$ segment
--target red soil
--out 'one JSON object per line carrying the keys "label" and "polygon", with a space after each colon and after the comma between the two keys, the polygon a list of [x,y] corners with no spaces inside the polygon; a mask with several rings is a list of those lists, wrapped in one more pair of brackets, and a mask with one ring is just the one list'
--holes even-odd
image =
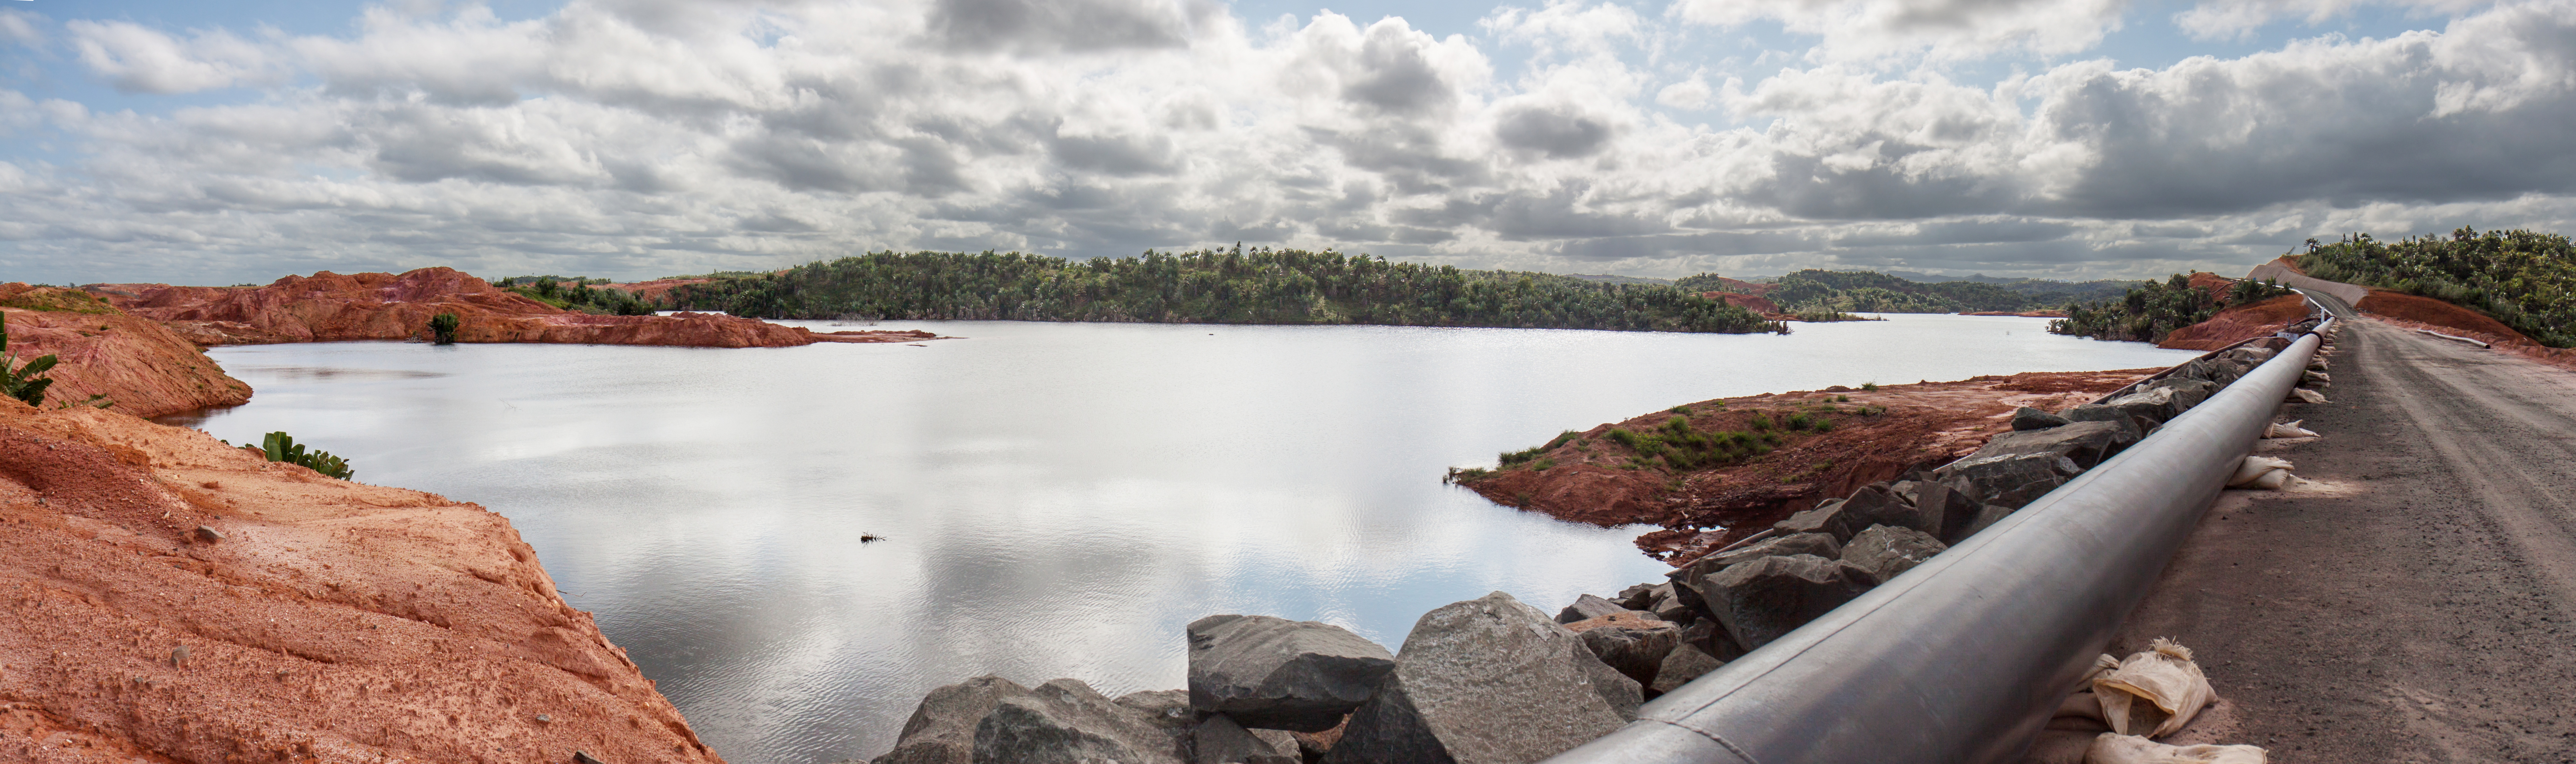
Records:
{"label": "red soil", "polygon": [[[1755,412],[1776,423],[1797,412],[1834,421],[1831,432],[1791,434],[1777,450],[1727,466],[1678,472],[1659,465],[1627,469],[1635,452],[1606,437],[1613,427],[1645,435],[1679,414],[1660,412],[1595,427],[1518,467],[1461,479],[1457,482],[1496,503],[1541,512],[1560,519],[1603,525],[1646,523],[1665,527],[1640,536],[1636,543],[1654,557],[1679,563],[1827,499],[1845,496],[1860,486],[1936,466],[1973,452],[1992,436],[2009,430],[2009,414],[2020,405],[2052,410],[2087,401],[2149,375],[2156,369],[2100,372],[2030,373],[1947,382],[1884,386],[1873,392],[1844,388],[1713,400],[1690,404],[1690,422],[1695,432],[1748,431]],[[1858,414],[1863,406],[1885,407],[1884,413]],[[1544,471],[1530,468],[1552,462]]]}
{"label": "red soil", "polygon": [[2246,339],[2270,335],[2285,328],[2290,324],[2310,316],[2312,311],[2303,297],[2294,294],[2275,297],[2249,304],[2227,308],[2206,321],[2174,330],[2158,343],[2158,347],[2167,349],[2216,350]]}
{"label": "red soil", "polygon": [[[302,467],[271,463],[200,433],[91,408],[46,412],[0,400],[0,577],[9,617],[0,620],[0,759],[49,762],[570,761],[577,750],[607,762],[717,762],[676,711],[582,612],[565,605],[531,550],[500,515],[435,495],[329,479]],[[197,538],[200,525],[222,533],[217,541]]]}
{"label": "red soil", "polygon": [[87,400],[92,394],[106,394],[117,411],[145,417],[247,402],[253,391],[248,385],[227,375],[195,345],[154,321],[128,315],[81,292],[55,287],[32,287],[22,283],[0,284],[0,305],[7,305],[8,350],[22,362],[49,354],[58,356],[58,364],[44,376],[54,381],[45,394],[48,406]]}
{"label": "red soil", "polygon": [[2426,330],[2488,342],[2495,349],[2510,352],[2561,368],[2576,371],[2576,349],[2553,348],[2542,345],[2483,314],[2439,300],[2373,288],[2357,308],[2377,319],[2403,328]]}
{"label": "red soil", "polygon": [[428,339],[427,321],[439,312],[459,315],[458,341],[718,347],[788,347],[819,342],[907,342],[933,337],[925,332],[838,332],[827,334],[721,314],[683,313],[672,316],[601,316],[554,308],[450,268],[422,268],[401,274],[371,273],[344,275],[324,271],[311,277],[287,276],[265,287],[180,287],[161,284],[93,285],[85,288],[133,314],[160,321],[191,340],[206,345],[355,340]]}
{"label": "red soil", "polygon": [[2061,310],[2050,309],[2019,312],[1999,311],[1962,312],[1957,315],[1976,316],[2009,316],[2047,318],[2065,318],[2069,315]]}
{"label": "red soil", "polygon": [[2187,276],[2189,286],[2207,291],[2212,294],[2224,295],[2238,280],[2207,272],[2193,272]]}

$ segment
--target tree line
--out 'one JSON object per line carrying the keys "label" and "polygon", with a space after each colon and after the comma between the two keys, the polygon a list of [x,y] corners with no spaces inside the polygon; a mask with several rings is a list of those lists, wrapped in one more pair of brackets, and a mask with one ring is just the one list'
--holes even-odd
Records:
{"label": "tree line", "polygon": [[1259,324],[1353,324],[1739,333],[1788,331],[1786,324],[1669,285],[1604,283],[1551,274],[1480,270],[1390,261],[1372,255],[1242,246],[1177,252],[1148,251],[1135,257],[1076,260],[1022,253],[880,252],[806,264],[780,272],[674,287],[666,303],[669,308],[718,311],[757,318],[925,320],[952,319]]}
{"label": "tree line", "polygon": [[2227,307],[2253,303],[2293,292],[2270,281],[2238,280],[2222,291],[2192,285],[2187,275],[2174,274],[2163,282],[2148,281],[2125,291],[2120,298],[2090,303],[2071,303],[2064,307],[2069,317],[2049,322],[2048,331],[2052,333],[2121,341],[2159,342],[2172,331],[2206,321]]}
{"label": "tree line", "polygon": [[2331,245],[2308,240],[2309,251],[2296,257],[2301,271],[2321,279],[2383,288],[2438,299],[2482,312],[2546,346],[2562,348],[2576,346],[2576,249],[2566,235],[2519,230],[2481,232],[2462,226],[2446,238],[2430,235],[2406,238],[2391,245],[2364,233],[2347,236]]}
{"label": "tree line", "polygon": [[[1999,283],[1968,280],[1921,282],[1872,271],[1835,271],[1808,269],[1781,276],[1772,282],[1778,286],[1764,295],[1787,312],[1944,313],[2054,309],[2071,301],[2106,298],[2143,283],[2130,281],[2067,282],[2033,279],[2008,280]],[[1743,291],[1708,273],[1676,280],[1675,285],[1691,291]]]}

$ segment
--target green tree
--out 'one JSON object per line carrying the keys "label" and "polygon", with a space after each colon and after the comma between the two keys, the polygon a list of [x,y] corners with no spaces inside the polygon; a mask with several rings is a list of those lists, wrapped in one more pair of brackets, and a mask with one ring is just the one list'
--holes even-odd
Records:
{"label": "green tree", "polygon": [[434,343],[438,345],[450,345],[455,343],[455,334],[460,322],[459,316],[452,313],[440,313],[433,316],[428,323],[428,327],[433,335]]}

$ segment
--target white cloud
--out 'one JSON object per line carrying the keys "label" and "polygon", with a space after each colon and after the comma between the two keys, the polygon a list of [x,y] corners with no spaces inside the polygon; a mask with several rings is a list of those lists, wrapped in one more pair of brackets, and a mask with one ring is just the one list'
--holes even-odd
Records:
{"label": "white cloud", "polygon": [[2297,18],[2311,26],[2352,14],[2355,9],[2365,5],[2389,5],[2420,12],[2460,14],[2488,6],[2488,0],[2215,0],[2201,2],[2173,16],[2175,25],[2196,40],[2249,40],[2258,28],[2284,18]]}
{"label": "white cloud", "polygon": [[33,48],[44,43],[44,35],[39,29],[41,17],[31,13],[10,9],[0,9],[0,42]]}
{"label": "white cloud", "polygon": [[1667,14],[1686,22],[1733,29],[1761,20],[1777,21],[1788,32],[1820,38],[1808,56],[1823,62],[1881,62],[1918,56],[1935,61],[1957,61],[2015,52],[2047,56],[2069,55],[2094,48],[2108,31],[2119,29],[2126,0],[1677,0]]}
{"label": "white cloud", "polygon": [[130,22],[73,20],[65,25],[81,63],[122,91],[164,94],[195,92],[273,80],[271,49],[219,29],[200,31],[185,40]]}
{"label": "white cloud", "polygon": [[[0,92],[0,118],[22,134],[42,120],[79,149],[58,163],[11,160],[0,178],[0,262],[39,277],[265,280],[282,271],[430,265],[629,276],[771,267],[876,248],[1025,249],[1079,256],[1238,241],[1351,250],[1484,267],[1671,272],[1823,264],[2079,274],[2257,261],[2306,236],[2361,222],[2492,225],[2567,219],[2576,152],[2555,130],[2576,116],[2576,0],[2516,3],[2387,40],[2310,39],[2238,59],[2194,58],[2154,71],[2076,60],[1982,86],[1953,80],[1942,65],[1888,68],[1898,59],[2077,50],[2118,21],[2105,4],[1769,4],[1675,12],[1717,25],[1768,17],[1829,36],[1803,66],[1718,82],[1694,63],[1663,60],[1677,33],[1616,5],[1561,3],[1488,15],[1486,31],[1535,55],[1505,74],[1472,39],[1328,14],[1251,33],[1210,5],[1166,0],[1103,0],[1052,6],[990,2],[708,4],[575,2],[538,20],[502,21],[478,5],[441,15],[378,7],[347,36],[171,34],[120,21],[67,24],[85,68],[138,93],[260,86],[256,100],[147,114]],[[988,47],[955,44],[968,28],[999,37]]]}

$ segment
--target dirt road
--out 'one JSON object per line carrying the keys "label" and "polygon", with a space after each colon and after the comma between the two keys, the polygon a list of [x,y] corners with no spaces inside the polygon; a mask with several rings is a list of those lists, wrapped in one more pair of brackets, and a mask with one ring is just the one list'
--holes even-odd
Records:
{"label": "dirt road", "polygon": [[2314,485],[2282,493],[2228,491],[2126,624],[2116,650],[2125,655],[2155,636],[2171,636],[2195,650],[2225,703],[2221,713],[2183,734],[2268,746],[2276,762],[2576,762],[2576,506],[2576,375],[2509,355],[2363,320],[2347,320],[2333,362],[2329,404],[2285,407],[2323,438],[2258,450],[2292,460]]}

